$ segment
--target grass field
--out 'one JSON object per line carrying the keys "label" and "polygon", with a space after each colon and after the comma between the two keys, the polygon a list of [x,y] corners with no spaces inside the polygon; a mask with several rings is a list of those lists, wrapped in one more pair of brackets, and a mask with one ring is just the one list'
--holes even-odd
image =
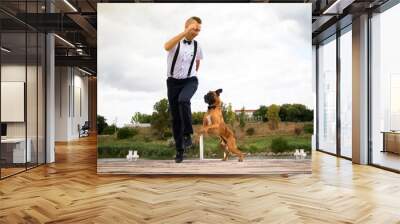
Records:
{"label": "grass field", "polygon": [[[175,153],[175,149],[172,140],[162,140],[156,139],[149,128],[144,128],[136,135],[131,138],[125,139],[118,139],[113,135],[98,135],[98,158],[123,158],[128,154],[128,150],[137,150],[142,159],[170,159],[174,157]],[[271,143],[274,138],[282,137],[288,141],[288,147],[284,152],[291,152],[298,148],[302,148],[307,151],[311,151],[311,134],[307,134],[303,133],[299,135],[295,135],[292,129],[297,126],[293,124],[283,124],[279,130],[272,131],[267,128],[265,123],[252,124],[256,131],[253,136],[246,136],[243,131],[234,129],[237,137],[237,143],[240,150],[249,156],[260,157],[266,157],[271,156]],[[219,146],[219,142],[218,137],[209,135],[204,137],[204,152],[205,158],[222,158],[223,152]],[[187,154],[187,158],[198,158],[199,148],[197,138],[195,134],[194,145],[193,149],[189,150]],[[199,127],[194,127],[196,133]],[[280,155],[273,154],[275,157]]]}

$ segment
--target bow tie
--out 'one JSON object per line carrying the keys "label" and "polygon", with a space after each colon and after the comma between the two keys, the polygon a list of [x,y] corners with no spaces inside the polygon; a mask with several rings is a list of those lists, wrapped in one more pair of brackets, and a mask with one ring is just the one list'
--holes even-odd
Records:
{"label": "bow tie", "polygon": [[184,45],[185,44],[189,44],[190,45],[192,41],[187,40],[183,40]]}

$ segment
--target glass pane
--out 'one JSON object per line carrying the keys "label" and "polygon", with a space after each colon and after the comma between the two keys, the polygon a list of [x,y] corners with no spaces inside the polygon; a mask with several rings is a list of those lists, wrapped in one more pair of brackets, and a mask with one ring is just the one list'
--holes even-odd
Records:
{"label": "glass pane", "polygon": [[39,61],[38,66],[38,163],[41,164],[45,163],[45,55],[46,57],[45,50],[45,35],[39,32],[38,58]]}
{"label": "glass pane", "polygon": [[1,149],[2,173],[2,177],[8,176],[21,171],[25,170],[26,161],[30,159],[31,151],[26,151],[26,133],[25,110],[26,73],[26,34],[21,32],[22,33],[1,33],[2,56],[1,59],[1,115],[2,130]]}
{"label": "glass pane", "polygon": [[322,45],[318,49],[318,63],[319,67],[318,72],[319,77],[318,78],[318,88],[319,100],[318,104],[319,126],[318,134],[319,140],[319,149],[332,153],[336,153],[336,42],[334,36],[332,41]]}
{"label": "glass pane", "polygon": [[30,158],[28,161],[28,168],[32,167],[37,165],[37,156],[38,158],[37,149],[37,134],[38,130],[37,109],[38,109],[37,104],[37,84],[38,76],[37,78],[38,69],[37,65],[38,61],[37,53],[38,38],[36,32],[28,32],[27,35],[28,40],[27,43],[27,60],[28,58],[27,65],[27,102],[27,135],[28,151],[30,151]]}
{"label": "glass pane", "polygon": [[341,74],[340,81],[340,109],[341,131],[341,155],[351,158],[352,156],[352,92],[352,35],[351,30],[340,37],[340,62]]}
{"label": "glass pane", "polygon": [[380,14],[375,15],[372,19],[372,65],[372,114],[371,112],[372,120],[372,163],[393,169],[400,170],[400,102],[400,64],[398,60],[398,52],[400,52],[400,33],[393,27],[398,27],[398,21],[400,21],[400,5],[397,5],[392,8]]}

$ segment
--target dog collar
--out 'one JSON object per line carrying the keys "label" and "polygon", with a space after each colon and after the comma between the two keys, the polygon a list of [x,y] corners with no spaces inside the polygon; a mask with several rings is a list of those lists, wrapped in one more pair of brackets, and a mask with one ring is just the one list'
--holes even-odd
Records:
{"label": "dog collar", "polygon": [[223,107],[221,106],[214,105],[210,105],[209,104],[208,109],[214,109],[218,107]]}

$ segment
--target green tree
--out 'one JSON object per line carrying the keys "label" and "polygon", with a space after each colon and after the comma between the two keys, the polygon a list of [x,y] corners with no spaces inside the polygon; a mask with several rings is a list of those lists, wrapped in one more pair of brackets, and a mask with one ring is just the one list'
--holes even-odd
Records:
{"label": "green tree", "polygon": [[192,115],[192,124],[202,124],[203,120],[203,119],[205,112],[193,112]]}
{"label": "green tree", "polygon": [[306,109],[305,105],[299,104],[292,104],[289,111],[288,116],[290,120],[290,121],[299,122],[304,120],[304,116]]}
{"label": "green tree", "polygon": [[131,123],[139,123],[140,121],[139,122],[141,114],[140,112],[135,112],[135,113],[131,118]]}
{"label": "green tree", "polygon": [[313,119],[313,110],[308,109],[305,105],[301,104],[293,104],[293,107],[296,108],[296,113],[297,111],[296,117],[297,115],[297,121],[305,122],[308,121],[312,121]]}
{"label": "green tree", "polygon": [[281,121],[289,121],[288,115],[291,105],[292,104],[282,104],[280,108],[279,116],[280,116]]}
{"label": "green tree", "polygon": [[171,124],[170,120],[170,116],[168,106],[169,108],[168,100],[164,98],[159,101],[155,103],[154,108],[153,106],[154,111],[152,115],[151,127],[155,130],[161,139],[165,139],[165,131],[169,131]]}
{"label": "green tree", "polygon": [[245,109],[243,106],[238,117],[239,121],[239,126],[243,131],[243,129],[246,125],[246,118]]}
{"label": "green tree", "polygon": [[131,121],[131,123],[151,123],[152,117],[152,115],[145,114],[139,113],[141,112],[137,112],[132,116]]}
{"label": "green tree", "polygon": [[280,119],[279,115],[280,107],[278,105],[274,104],[273,104],[269,106],[268,109],[267,115],[268,117],[270,128],[273,130],[277,129],[279,126]]}
{"label": "green tree", "polygon": [[116,131],[117,129],[118,131],[118,129],[115,124],[111,124],[113,125],[110,125],[105,128],[104,129],[102,133],[102,134],[107,135],[114,135]]}
{"label": "green tree", "polygon": [[281,119],[281,121],[303,122],[308,121],[312,121],[313,119],[313,110],[309,110],[305,105],[301,104],[284,104],[280,107],[280,111],[279,115]]}
{"label": "green tree", "polygon": [[223,105],[222,110],[223,116],[225,123],[230,124],[233,128],[235,120],[236,115],[235,117],[235,112],[233,111],[231,103],[230,102],[227,106]]}
{"label": "green tree", "polygon": [[96,124],[97,122],[96,126],[97,124],[97,130],[98,134],[103,134],[104,130],[104,129],[108,127],[108,123],[107,125],[106,120],[104,117],[105,116],[97,115]]}
{"label": "green tree", "polygon": [[263,123],[264,122],[267,122],[268,121],[267,114],[268,107],[267,107],[264,105],[260,105],[260,106],[253,114],[254,117],[258,117],[262,118]]}
{"label": "green tree", "polygon": [[305,111],[305,116],[304,121],[313,121],[314,111],[309,109],[307,109],[306,113]]}

